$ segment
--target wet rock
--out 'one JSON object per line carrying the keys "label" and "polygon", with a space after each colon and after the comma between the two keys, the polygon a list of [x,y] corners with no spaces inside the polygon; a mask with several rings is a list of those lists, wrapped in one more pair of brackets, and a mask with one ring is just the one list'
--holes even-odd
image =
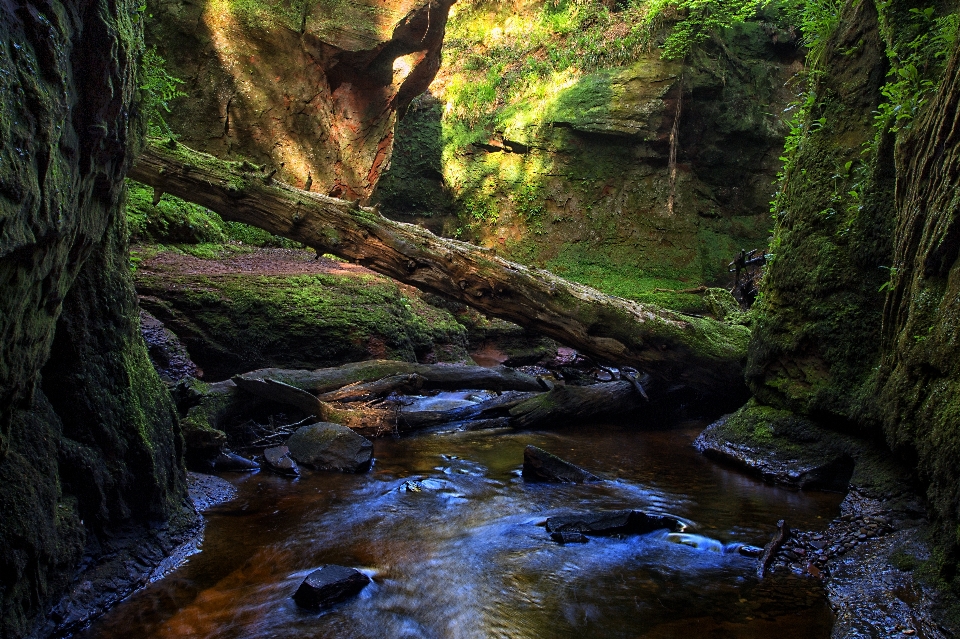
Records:
{"label": "wet rock", "polygon": [[217,476],[192,472],[188,472],[187,477],[189,496],[197,512],[201,512],[232,499],[236,496],[237,490],[231,483]]}
{"label": "wet rock", "polygon": [[550,534],[551,538],[555,541],[562,544],[573,543],[585,543],[589,540],[582,532],[576,531],[555,531]]}
{"label": "wet rock", "polygon": [[708,457],[737,466],[770,482],[797,489],[845,492],[851,483],[878,492],[901,491],[903,487],[903,472],[889,456],[873,442],[829,429],[815,421],[789,412],[768,407],[752,400],[736,413],[722,418],[707,427],[694,442],[695,448]]}
{"label": "wet rock", "polygon": [[264,464],[267,469],[278,474],[286,476],[299,476],[299,469],[296,463],[290,456],[290,452],[288,446],[278,446],[263,450]]}
{"label": "wet rock", "polygon": [[140,317],[141,333],[147,345],[149,357],[154,367],[163,381],[172,384],[185,378],[202,376],[202,372],[191,359],[186,349],[175,334],[165,327],[165,324],[144,310],[140,310]]}
{"label": "wet rock", "polygon": [[255,462],[230,451],[224,449],[213,461],[213,467],[215,471],[234,472],[242,472],[258,470],[261,467]]}
{"label": "wet rock", "polygon": [[655,530],[668,529],[674,532],[681,530],[682,526],[678,520],[672,517],[659,515],[653,515],[634,510],[622,510],[596,513],[562,515],[548,518],[546,522],[546,529],[552,538],[555,534],[567,532],[576,532],[588,535],[607,536],[622,534],[644,534]]}
{"label": "wet rock", "polygon": [[799,487],[806,490],[815,489],[837,492],[843,492],[847,489],[855,467],[855,461],[850,455],[843,453],[825,463],[814,466],[803,471],[799,476],[797,482]]}
{"label": "wet rock", "polygon": [[579,483],[601,481],[599,477],[564,460],[536,446],[529,445],[524,449],[523,478],[532,481],[543,481],[567,483]]}
{"label": "wet rock", "polygon": [[763,552],[763,548],[758,547],[749,545],[742,545],[737,549],[740,555],[753,558],[759,558]]}
{"label": "wet rock", "polygon": [[368,470],[372,461],[373,445],[371,441],[342,425],[324,422],[318,422],[298,429],[287,442],[291,457],[300,464],[321,470],[333,470],[345,472],[362,472]]}
{"label": "wet rock", "polygon": [[325,565],[306,577],[292,597],[300,607],[316,610],[323,609],[345,600],[357,594],[370,583],[370,579],[366,575],[352,568],[336,565]]}

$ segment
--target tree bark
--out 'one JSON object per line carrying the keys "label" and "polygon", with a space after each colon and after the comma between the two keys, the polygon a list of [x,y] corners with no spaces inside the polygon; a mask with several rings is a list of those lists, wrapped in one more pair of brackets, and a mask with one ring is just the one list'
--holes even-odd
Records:
{"label": "tree bark", "polygon": [[418,226],[387,220],[374,209],[283,185],[247,162],[225,162],[172,142],[151,141],[128,177],[213,210],[226,219],[247,223],[308,245],[323,253],[332,253],[417,288],[463,302],[487,314],[528,327],[605,362],[637,367],[666,387],[682,384],[707,394],[727,394],[743,385],[743,366],[749,330],[703,318],[684,316],[660,308],[610,296],[536,268],[529,268],[497,257],[492,251],[458,241],[440,238]]}
{"label": "tree bark", "polygon": [[544,424],[569,423],[611,413],[624,413],[638,409],[645,400],[631,381],[619,381],[583,386],[557,386],[548,392],[537,395],[516,406],[510,410],[513,426],[520,428],[530,428]]}

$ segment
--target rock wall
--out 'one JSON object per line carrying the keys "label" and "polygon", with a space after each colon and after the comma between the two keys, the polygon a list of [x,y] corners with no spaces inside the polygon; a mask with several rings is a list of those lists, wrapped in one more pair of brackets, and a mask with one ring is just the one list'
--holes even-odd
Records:
{"label": "rock wall", "polygon": [[[500,255],[525,263],[531,263],[614,294],[633,297],[659,286],[682,288],[705,283],[728,284],[727,264],[738,250],[763,247],[770,233],[769,202],[785,132],[779,114],[793,95],[784,85],[799,67],[797,48],[787,35],[760,23],[745,24],[690,55],[686,62],[662,60],[657,48],[624,65],[613,62],[591,73],[568,67],[556,82],[544,80],[544,93],[513,102],[499,94],[485,99],[493,113],[488,120],[456,112],[466,84],[486,82],[506,48],[528,51],[522,32],[514,40],[496,33],[507,21],[533,19],[544,3],[528,3],[510,13],[499,4],[477,1],[458,4],[448,30],[456,35],[430,93],[418,99],[398,126],[398,137],[391,163],[374,196],[387,215],[494,248]],[[545,56],[549,43],[504,68],[502,74],[518,74]],[[469,40],[461,21],[497,26],[478,42]]]}
{"label": "rock wall", "polygon": [[366,200],[390,160],[397,112],[403,113],[413,98],[427,88],[438,68],[448,9],[454,1],[392,0],[386,3],[369,0],[332,0],[289,2],[211,0],[195,3],[174,3],[150,0],[147,40],[166,60],[169,73],[184,80],[181,88],[190,97],[176,101],[167,121],[185,144],[225,159],[241,158],[278,168],[277,178],[291,184],[338,197]]}
{"label": "rock wall", "polygon": [[[130,280],[123,216],[119,214],[125,176],[140,133],[134,108],[134,61],[142,49],[136,2],[85,1],[51,2],[37,0],[6,6],[0,18],[0,336],[0,623],[0,638],[41,636],[76,625],[111,601],[123,597],[163,554],[147,551],[170,543],[194,523],[193,509],[187,506],[177,421],[170,399],[150,365],[137,328],[136,301]],[[113,588],[78,589],[53,612],[49,612],[83,567],[89,581],[110,580]],[[121,550],[123,537],[147,556],[135,564]]]}
{"label": "rock wall", "polygon": [[940,577],[955,587],[960,543],[960,494],[955,457],[960,449],[960,407],[957,288],[960,257],[958,132],[960,93],[957,41],[948,49],[946,70],[938,70],[932,58],[926,67],[937,90],[926,95],[913,120],[894,134],[887,120],[878,135],[875,118],[889,66],[887,50],[904,45],[918,16],[909,2],[848,4],[823,56],[825,73],[815,86],[817,100],[808,115],[795,162],[784,181],[773,245],[774,260],[766,270],[746,374],[754,396],[769,406],[788,409],[832,427],[881,439],[913,468],[939,533],[934,540],[939,549],[934,563]]}
{"label": "rock wall", "polygon": [[892,263],[896,269],[884,307],[880,365],[876,385],[887,440],[893,448],[916,462],[921,481],[926,485],[929,502],[941,528],[942,574],[960,592],[957,572],[960,561],[960,450],[960,202],[960,43],[957,44],[944,74],[944,83],[896,149],[897,171],[896,205],[897,221]]}
{"label": "rock wall", "polygon": [[[809,115],[809,122],[824,122],[807,133],[782,187],[774,239],[770,251],[775,255],[765,272],[761,300],[746,374],[754,394],[766,404],[786,407],[804,414],[840,416],[855,420],[868,379],[878,363],[883,294],[880,290],[890,273],[881,266],[890,266],[895,212],[892,206],[894,183],[892,136],[884,135],[875,156],[861,158],[862,147],[875,136],[874,119],[888,67],[876,9],[868,2],[849,9],[826,53],[824,67],[830,70],[817,87],[819,105]],[[849,194],[858,180],[863,184],[863,202],[854,202]]]}

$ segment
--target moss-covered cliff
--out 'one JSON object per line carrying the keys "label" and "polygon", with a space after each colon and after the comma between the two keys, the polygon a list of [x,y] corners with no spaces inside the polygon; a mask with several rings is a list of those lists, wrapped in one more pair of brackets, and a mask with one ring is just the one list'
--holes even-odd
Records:
{"label": "moss-covered cliff", "polygon": [[821,48],[788,143],[788,163],[776,202],[775,257],[765,274],[747,370],[748,381],[757,398],[773,407],[786,408],[834,427],[881,439],[915,470],[938,531],[933,542],[940,549],[936,564],[940,577],[957,587],[960,511],[956,457],[960,444],[960,387],[956,284],[960,268],[958,137],[960,89],[957,5],[926,8],[907,2],[849,2]]}
{"label": "moss-covered cliff", "polygon": [[[139,139],[134,64],[142,50],[137,3],[121,2],[21,2],[6,8],[0,18],[0,333],[0,557],[0,637],[28,637],[77,624],[113,599],[122,597],[163,553],[160,549],[193,523],[193,510],[187,506],[178,427],[169,396],[150,366],[137,328],[136,301],[129,275],[124,217],[119,215],[124,177]],[[83,567],[90,580],[115,579],[113,592],[78,589],[66,603],[47,614]],[[123,540],[131,538],[140,558],[135,568]]]}
{"label": "moss-covered cliff", "polygon": [[375,195],[386,214],[405,220],[414,219],[439,231],[489,246],[510,259],[533,264],[616,295],[648,300],[653,288],[684,288],[706,282],[727,284],[726,265],[740,248],[763,247],[769,234],[769,199],[785,132],[779,115],[791,96],[783,87],[800,64],[795,37],[778,26],[775,12],[716,34],[680,59],[666,61],[657,45],[670,30],[646,25],[658,9],[651,3],[553,2],[500,3],[477,0],[455,4],[449,23],[443,63],[429,94],[417,100],[400,125],[392,162]]}
{"label": "moss-covered cliff", "polygon": [[960,467],[957,463],[960,447],[960,258],[960,49],[955,47],[944,75],[944,82],[897,147],[897,224],[891,269],[896,269],[884,309],[881,356],[876,385],[887,440],[895,450],[915,461],[933,512],[941,527],[942,575],[960,593]]}

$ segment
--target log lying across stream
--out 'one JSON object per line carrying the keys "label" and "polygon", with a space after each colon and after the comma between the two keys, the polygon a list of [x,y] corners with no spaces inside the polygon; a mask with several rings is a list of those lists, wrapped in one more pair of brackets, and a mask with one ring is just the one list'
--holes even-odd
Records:
{"label": "log lying across stream", "polygon": [[319,252],[335,254],[407,284],[467,304],[483,312],[532,329],[605,362],[639,369],[652,377],[651,393],[683,385],[709,396],[743,388],[743,365],[749,333],[745,327],[727,325],[710,319],[686,316],[650,305],[613,297],[538,269],[530,268],[497,257],[493,252],[462,242],[438,237],[420,227],[388,220],[371,208],[297,189],[272,179],[271,174],[245,162],[225,162],[175,143],[151,141],[128,176],[155,188],[211,209],[227,220],[244,222],[313,247]]}
{"label": "log lying across stream", "polygon": [[[286,438],[296,426],[322,421],[340,424],[368,436],[400,435],[437,426],[452,430],[471,430],[508,427],[532,428],[582,422],[602,415],[621,414],[638,409],[648,401],[634,382],[624,380],[583,386],[568,386],[558,383],[546,392],[536,377],[505,367],[485,368],[473,365],[422,364],[385,360],[373,360],[315,370],[262,369],[235,376],[230,380],[200,387],[192,399],[185,399],[180,409],[187,413],[182,423],[189,448],[195,457],[215,456],[227,441],[243,449],[275,445]],[[441,398],[438,405],[422,397],[444,391],[464,391],[466,399]],[[251,420],[256,416],[281,414],[286,418],[271,427]]]}

